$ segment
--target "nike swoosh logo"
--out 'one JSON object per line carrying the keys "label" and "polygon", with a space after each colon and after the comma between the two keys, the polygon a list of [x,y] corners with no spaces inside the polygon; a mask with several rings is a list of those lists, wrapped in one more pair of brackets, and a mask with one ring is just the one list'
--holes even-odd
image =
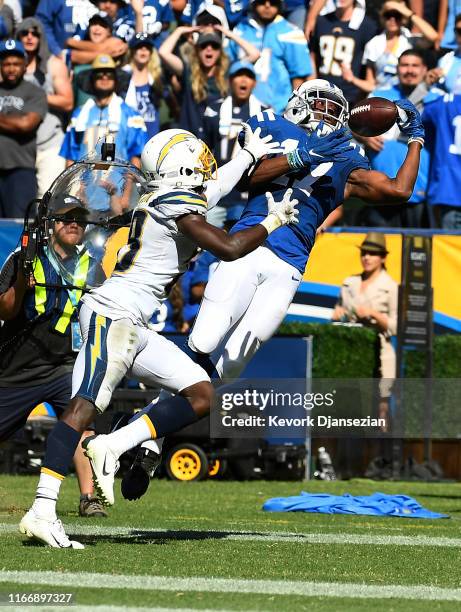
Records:
{"label": "nike swoosh logo", "polygon": [[104,460],[104,464],[103,467],[102,472],[104,476],[107,476],[111,473],[106,471],[106,463],[107,455],[106,455]]}
{"label": "nike swoosh logo", "polygon": [[320,158],[323,158],[323,156],[319,154],[315,153],[315,152],[312,148],[309,152],[310,155],[312,156],[316,156]]}
{"label": "nike swoosh logo", "polygon": [[300,278],[298,278],[293,275],[292,276],[292,280],[297,281],[295,282],[299,282],[300,280]]}

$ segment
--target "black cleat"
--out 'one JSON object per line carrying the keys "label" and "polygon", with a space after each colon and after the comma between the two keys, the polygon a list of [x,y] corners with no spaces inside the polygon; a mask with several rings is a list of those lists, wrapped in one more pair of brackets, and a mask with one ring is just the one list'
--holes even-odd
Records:
{"label": "black cleat", "polygon": [[121,482],[121,492],[124,498],[128,500],[136,500],[143,496],[146,492],[149,486],[150,480],[153,476],[157,468],[161,462],[161,455],[153,451],[141,446],[138,451],[134,461],[130,469],[125,473]]}

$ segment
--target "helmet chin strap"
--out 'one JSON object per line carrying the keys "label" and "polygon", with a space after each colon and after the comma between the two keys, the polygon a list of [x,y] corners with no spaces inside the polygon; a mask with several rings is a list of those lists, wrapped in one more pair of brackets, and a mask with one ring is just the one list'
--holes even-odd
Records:
{"label": "helmet chin strap", "polygon": [[313,133],[315,132],[319,137],[325,136],[331,134],[335,128],[322,120],[312,119],[302,126],[307,130]]}

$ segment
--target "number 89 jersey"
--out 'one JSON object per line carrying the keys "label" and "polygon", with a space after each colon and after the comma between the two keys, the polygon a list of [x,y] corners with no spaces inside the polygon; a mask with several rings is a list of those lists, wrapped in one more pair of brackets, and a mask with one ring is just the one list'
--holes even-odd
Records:
{"label": "number 89 jersey", "polygon": [[119,250],[116,265],[111,277],[81,300],[95,311],[112,319],[129,318],[136,323],[147,324],[155,311],[167,297],[171,288],[181,274],[185,272],[190,261],[197,251],[196,243],[181,233],[177,228],[176,220],[188,213],[205,215],[207,211],[207,203],[205,198],[192,191],[171,188],[167,191],[158,191],[143,195],[134,211],[128,237],[128,243]]}
{"label": "number 89 jersey", "polygon": [[[350,173],[357,168],[369,169],[369,162],[362,149],[351,140],[349,147],[339,161],[319,164],[313,170],[305,169],[290,172],[257,189],[250,191],[248,201],[240,219],[232,229],[232,233],[257,224],[267,215],[267,199],[264,193],[271,191],[276,201],[280,201],[288,188],[293,188],[293,198],[298,199],[299,223],[284,226],[269,235],[265,243],[279,258],[294,266],[303,274],[305,269],[310,252],[314,244],[317,229],[331,212],[343,202],[345,186]],[[295,150],[301,143],[309,148],[309,133],[289,121],[269,111],[264,111],[247,121],[254,132],[257,127],[261,127],[261,137],[271,134],[274,140],[280,142],[285,154]]]}

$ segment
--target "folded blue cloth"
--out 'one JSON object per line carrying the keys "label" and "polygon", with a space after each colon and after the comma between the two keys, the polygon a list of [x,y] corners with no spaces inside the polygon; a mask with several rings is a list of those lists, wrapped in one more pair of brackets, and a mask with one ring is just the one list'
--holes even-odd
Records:
{"label": "folded blue cloth", "polygon": [[382,516],[392,516],[408,518],[424,518],[428,519],[451,518],[447,515],[433,512],[424,508],[413,498],[403,495],[388,495],[378,492],[368,496],[353,496],[347,493],[341,496],[326,494],[311,494],[303,491],[300,496],[273,498],[266,501],[263,506],[263,510],[273,512],[287,512],[291,511],[332,514],[348,514]]}

